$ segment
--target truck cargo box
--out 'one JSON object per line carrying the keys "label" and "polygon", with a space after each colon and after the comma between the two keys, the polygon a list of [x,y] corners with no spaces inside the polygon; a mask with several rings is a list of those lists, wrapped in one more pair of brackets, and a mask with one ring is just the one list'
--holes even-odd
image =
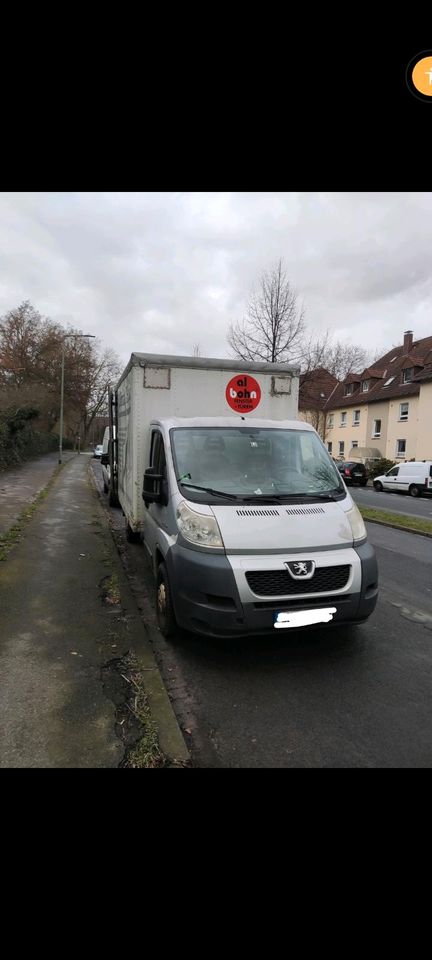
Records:
{"label": "truck cargo box", "polygon": [[142,495],[143,475],[149,460],[150,433],[148,428],[152,420],[173,417],[194,417],[198,416],[223,417],[232,414],[233,422],[240,417],[279,420],[297,419],[298,413],[299,369],[288,364],[250,363],[227,359],[216,359],[133,353],[114,391],[116,430],[116,460],[114,481],[117,485],[116,493],[132,530],[140,531],[144,510]]}

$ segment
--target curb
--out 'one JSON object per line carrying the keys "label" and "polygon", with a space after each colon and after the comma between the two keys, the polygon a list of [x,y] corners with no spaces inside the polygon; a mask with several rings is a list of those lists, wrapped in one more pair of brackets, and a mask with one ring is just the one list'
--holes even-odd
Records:
{"label": "curb", "polygon": [[97,505],[98,510],[104,518],[113,557],[119,575],[122,606],[135,612],[130,625],[130,638],[135,652],[146,675],[145,688],[149,706],[157,731],[160,748],[167,759],[169,767],[191,767],[191,757],[177,720],[154,655],[151,643],[153,629],[142,620],[129,584],[110,524],[108,515],[106,511],[90,464],[87,472]]}
{"label": "curb", "polygon": [[373,523],[381,525],[404,532],[412,533],[418,535],[428,538],[432,538],[432,533],[425,532],[412,528],[381,520],[363,517],[364,523]]}

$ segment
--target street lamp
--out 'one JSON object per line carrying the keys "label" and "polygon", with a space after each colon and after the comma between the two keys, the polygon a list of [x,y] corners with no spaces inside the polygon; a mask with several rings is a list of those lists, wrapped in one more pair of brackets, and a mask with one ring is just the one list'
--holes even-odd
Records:
{"label": "street lamp", "polygon": [[66,338],[95,338],[96,335],[85,334],[87,335],[79,334],[66,334],[62,339],[62,356],[61,379],[61,393],[60,416],[60,425],[59,448],[59,458],[58,463],[62,464],[62,445],[63,423],[63,411],[64,389],[64,372],[65,350],[64,346]]}

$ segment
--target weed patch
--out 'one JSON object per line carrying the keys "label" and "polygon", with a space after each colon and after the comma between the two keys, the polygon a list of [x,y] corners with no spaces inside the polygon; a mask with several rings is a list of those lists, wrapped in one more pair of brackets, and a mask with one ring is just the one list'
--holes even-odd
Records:
{"label": "weed patch", "polygon": [[156,726],[151,714],[146,695],[144,681],[144,674],[136,657],[130,651],[125,657],[113,660],[105,666],[103,672],[104,688],[116,705],[116,731],[125,744],[125,756],[119,765],[123,768],[158,768],[166,766],[166,759],[159,746]]}

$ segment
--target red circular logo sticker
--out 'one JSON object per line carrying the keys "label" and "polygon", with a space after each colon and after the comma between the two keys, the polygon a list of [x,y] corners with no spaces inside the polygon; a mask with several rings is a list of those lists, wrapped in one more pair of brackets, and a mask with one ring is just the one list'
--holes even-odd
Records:
{"label": "red circular logo sticker", "polygon": [[244,374],[237,374],[228,383],[226,389],[226,400],[230,407],[235,411],[241,414],[248,413],[254,410],[260,402],[261,396],[261,389],[259,383],[252,376]]}

